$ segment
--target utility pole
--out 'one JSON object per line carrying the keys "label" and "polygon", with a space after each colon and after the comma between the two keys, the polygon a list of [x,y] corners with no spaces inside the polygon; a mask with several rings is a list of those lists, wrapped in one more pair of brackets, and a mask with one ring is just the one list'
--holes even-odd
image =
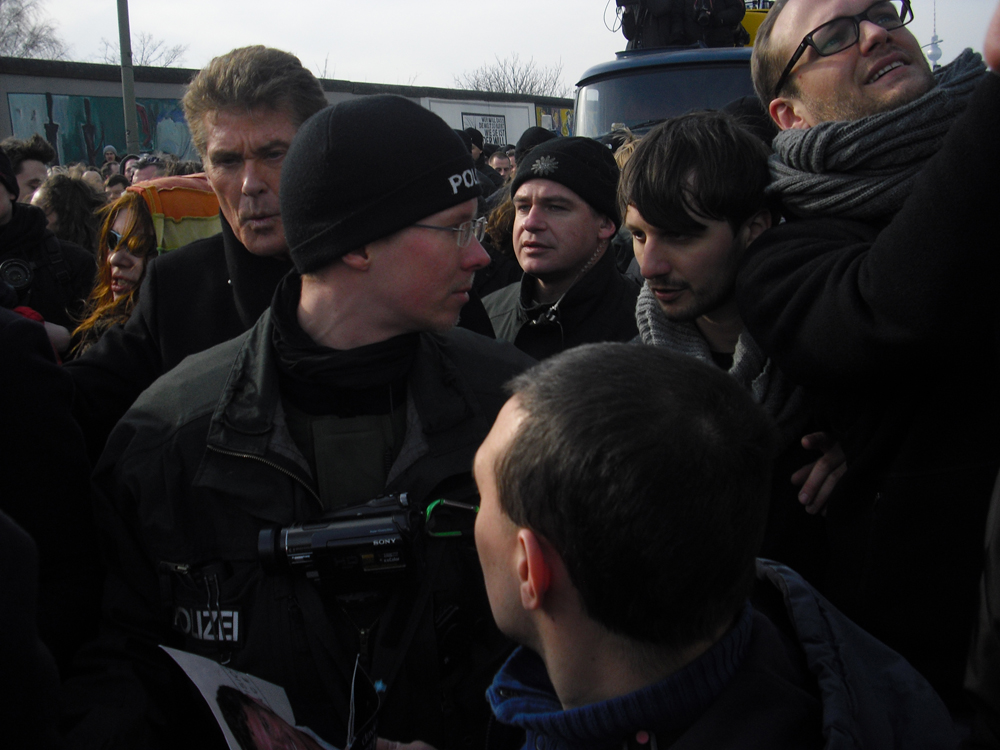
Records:
{"label": "utility pole", "polygon": [[131,47],[129,21],[128,4],[127,0],[117,0],[121,59],[121,70],[124,114],[126,134],[126,153],[139,154],[139,138],[137,122]]}

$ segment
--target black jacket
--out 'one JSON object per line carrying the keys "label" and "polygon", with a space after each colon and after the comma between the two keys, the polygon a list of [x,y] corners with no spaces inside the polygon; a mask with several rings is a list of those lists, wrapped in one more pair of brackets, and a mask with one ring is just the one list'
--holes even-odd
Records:
{"label": "black jacket", "polygon": [[988,500],[1000,463],[1000,412],[998,322],[995,298],[1000,259],[994,250],[1000,231],[1000,191],[994,174],[1000,159],[1000,76],[987,73],[964,113],[953,125],[940,152],[927,162],[904,205],[886,226],[836,219],[793,220],[767,231],[747,249],[738,279],[737,293],[741,316],[753,336],[789,377],[812,391],[846,451],[848,468],[826,506],[831,553],[825,594],[856,622],[908,658],[954,707],[959,695],[982,562],[982,540]]}
{"label": "black jacket", "polygon": [[[162,643],[206,655],[285,687],[299,723],[307,725],[338,746],[345,739],[350,675],[361,638],[341,610],[302,575],[264,575],[257,558],[258,531],[320,516],[321,510],[309,468],[286,427],[271,339],[273,324],[269,310],[247,334],[186,360],[143,394],[113,432],[94,477],[106,498],[100,518],[115,565],[109,571],[105,600],[108,628],[79,662],[88,675],[67,686],[75,747],[96,747],[113,738],[124,746],[180,747],[197,735],[197,700],[192,700],[157,646]],[[422,738],[441,748],[479,746],[489,713],[482,693],[509,648],[492,623],[471,537],[434,538],[419,536],[415,542],[414,581],[398,589],[378,626],[373,648],[371,678],[386,683],[379,732],[389,737]],[[423,334],[407,380],[408,426],[400,456],[389,475],[386,492],[408,491],[411,502],[423,509],[431,500],[473,490],[470,470],[474,453],[504,401],[500,385],[531,362],[510,346],[457,329],[444,335]],[[207,637],[194,623],[222,621],[224,638]]]}
{"label": "black jacket", "polygon": [[96,268],[93,256],[76,244],[58,239],[46,227],[45,215],[38,207],[14,202],[10,221],[0,228],[0,266],[9,261],[22,261],[29,266],[32,278],[31,284],[19,293],[18,304],[30,307],[42,315],[46,321],[65,327],[72,332],[82,316],[85,300],[93,289]]}
{"label": "black jacket", "polygon": [[83,437],[71,414],[73,388],[69,375],[56,362],[43,326],[6,309],[0,309],[0,392],[5,396],[0,444],[0,509],[31,535],[38,547],[38,624],[40,636],[52,652],[61,671],[65,674],[76,650],[97,633],[102,576],[102,567],[91,506],[90,473]]}
{"label": "black jacket", "polygon": [[[76,387],[75,415],[84,430],[92,460],[97,460],[113,427],[142,391],[188,356],[245,333],[269,306],[279,280],[293,267],[288,259],[253,256],[239,241],[221,214],[222,233],[170,252],[151,263],[139,292],[139,303],[125,327],[114,326],[79,358],[66,364]],[[480,301],[474,298],[463,310],[462,324],[471,330],[489,336],[493,335]]]}
{"label": "black jacket", "polygon": [[617,271],[613,253],[606,251],[596,264],[563,296],[550,320],[533,309],[530,296],[534,279],[526,274],[517,282],[486,296],[483,301],[490,316],[497,338],[507,341],[539,360],[580,344],[610,341],[629,341],[638,335],[635,317],[635,306],[640,287]]}

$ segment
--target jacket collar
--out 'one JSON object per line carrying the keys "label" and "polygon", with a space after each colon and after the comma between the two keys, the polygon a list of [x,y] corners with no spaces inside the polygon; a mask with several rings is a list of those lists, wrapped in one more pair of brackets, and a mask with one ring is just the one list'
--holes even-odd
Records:
{"label": "jacket collar", "polygon": [[268,308],[280,279],[292,269],[292,262],[286,257],[263,257],[254,255],[241,243],[220,211],[224,252],[237,313],[245,328],[249,329],[258,319],[262,311]]}
{"label": "jacket collar", "polygon": [[[306,461],[292,439],[281,403],[277,364],[272,343],[273,327],[272,311],[268,309],[247,334],[233,362],[230,373],[210,422],[206,443],[209,449],[199,471],[199,483],[232,490],[233,476],[212,471],[212,452],[238,454],[275,464],[280,471],[293,474],[315,494],[314,483]],[[468,383],[464,381],[453,361],[451,336],[425,333],[420,336],[417,353],[407,381],[407,433],[400,453],[389,474],[389,489],[402,488],[420,495],[432,488],[415,486],[416,476],[410,469],[423,456],[445,456],[451,452],[465,450],[482,434],[486,434],[488,426]]]}
{"label": "jacket collar", "polygon": [[525,320],[539,317],[535,314],[540,310],[557,307],[558,316],[561,320],[571,323],[586,317],[590,310],[603,302],[609,286],[613,283],[617,272],[614,262],[614,255],[609,246],[593,266],[555,303],[541,305],[532,301],[535,278],[527,274],[522,275],[518,302],[519,316]]}

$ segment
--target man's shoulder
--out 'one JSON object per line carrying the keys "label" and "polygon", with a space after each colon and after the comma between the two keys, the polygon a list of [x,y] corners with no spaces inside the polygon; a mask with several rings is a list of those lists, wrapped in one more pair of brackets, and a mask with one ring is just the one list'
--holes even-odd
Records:
{"label": "man's shoulder", "polygon": [[496,393],[506,381],[535,364],[535,360],[506,341],[490,338],[459,328],[454,328],[445,333],[431,334],[445,357],[456,367],[473,390]]}
{"label": "man's shoulder", "polygon": [[159,431],[172,432],[191,422],[212,415],[229,378],[236,359],[248,336],[248,332],[237,337],[185,358],[181,363],[160,377],[142,393],[123,418],[121,422]]}
{"label": "man's shoulder", "polygon": [[516,309],[518,304],[521,281],[516,281],[489,294],[482,298],[483,303],[491,317],[505,313]]}
{"label": "man's shoulder", "polygon": [[[808,669],[815,677],[823,708],[824,734],[843,733],[869,741],[861,743],[896,748],[934,748],[955,746],[950,714],[931,686],[905,659],[865,631],[841,613],[798,574],[781,564],[766,560],[757,560],[757,585],[753,600],[756,608],[764,603],[766,629],[770,630],[770,648],[765,649],[765,659],[780,659],[782,652],[796,646],[800,649]],[[776,636],[776,630],[785,633],[785,639]],[[774,645],[783,640],[785,647]]]}
{"label": "man's shoulder", "polygon": [[[96,263],[93,255],[78,244],[66,240],[56,239],[59,250],[63,257],[72,267],[96,268]],[[46,232],[46,241],[50,237]]]}
{"label": "man's shoulder", "polygon": [[[171,278],[176,276],[197,273],[199,277],[215,269],[227,274],[227,267],[223,239],[223,235],[220,233],[211,237],[198,240],[159,256],[150,267],[160,277],[166,275]],[[195,280],[189,277],[189,281]]]}

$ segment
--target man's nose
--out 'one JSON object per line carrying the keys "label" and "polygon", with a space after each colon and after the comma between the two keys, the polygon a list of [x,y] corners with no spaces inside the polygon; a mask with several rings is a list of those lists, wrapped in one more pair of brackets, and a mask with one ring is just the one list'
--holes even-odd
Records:
{"label": "man's nose", "polygon": [[643,278],[652,279],[663,276],[668,276],[672,271],[672,266],[666,253],[665,248],[655,241],[647,238],[642,250],[635,252]]}
{"label": "man's nose", "polygon": [[266,191],[268,187],[266,181],[264,180],[262,168],[255,159],[249,159],[244,162],[244,168],[242,188],[242,193],[246,195],[257,195]]}
{"label": "man's nose", "polygon": [[466,270],[476,271],[485,268],[490,264],[491,260],[489,255],[480,242],[474,236],[470,244],[462,250],[465,254],[463,266]]}
{"label": "man's nose", "polygon": [[867,20],[863,20],[859,22],[859,38],[858,43],[862,54],[867,54],[870,50],[879,45],[884,43],[889,39],[891,32],[887,30],[878,24]]}

